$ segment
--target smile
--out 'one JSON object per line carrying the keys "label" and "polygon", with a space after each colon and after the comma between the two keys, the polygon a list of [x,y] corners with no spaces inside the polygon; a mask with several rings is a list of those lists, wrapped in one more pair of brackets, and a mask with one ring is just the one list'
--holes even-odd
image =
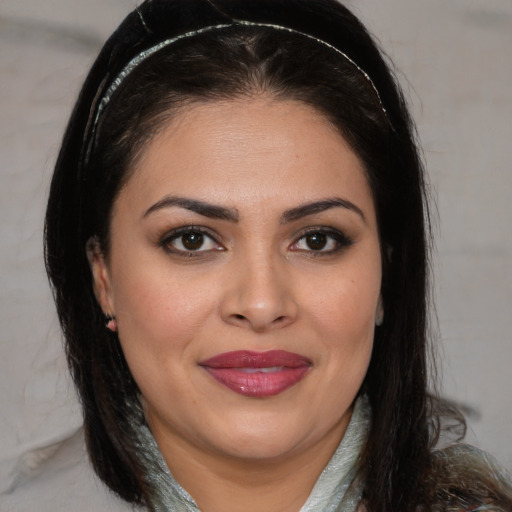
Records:
{"label": "smile", "polygon": [[248,397],[264,398],[279,394],[293,386],[305,377],[312,365],[311,361],[303,356],[285,351],[278,350],[264,352],[238,351],[223,353],[201,362],[200,365],[217,381],[233,391]]}

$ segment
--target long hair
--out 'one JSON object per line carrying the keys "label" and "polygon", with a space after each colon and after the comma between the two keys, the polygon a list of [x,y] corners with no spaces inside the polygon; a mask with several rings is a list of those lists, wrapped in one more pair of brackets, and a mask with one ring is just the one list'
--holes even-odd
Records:
{"label": "long hair", "polygon": [[[46,262],[64,335],[69,366],[82,403],[87,444],[92,466],[103,481],[120,496],[131,503],[145,503],[148,492],[130,424],[138,388],[130,373],[116,336],[105,330],[102,311],[95,300],[85,247],[93,236],[106,254],[109,248],[109,225],[113,203],[148,140],[178,112],[194,102],[246,97],[264,93],[272,97],[303,101],[325,115],[337,128],[363,162],[376,206],[383,260],[382,297],[386,313],[384,323],[376,331],[371,362],[361,391],[368,395],[372,412],[371,430],[361,459],[361,476],[365,483],[364,499],[367,512],[409,512],[421,505],[428,511],[439,494],[432,471],[439,472],[430,452],[438,431],[436,401],[429,396],[427,370],[427,320],[429,252],[429,218],[423,168],[415,138],[414,128],[396,79],[367,30],[348,10],[334,0],[151,0],[131,13],[106,43],[85,82],[66,131],[52,181],[46,217]],[[125,78],[98,120],[98,105],[111,83],[132,58],[161,41],[217,23],[231,26],[174,42],[145,60]],[[233,25],[233,19],[291,27],[295,34],[263,27]],[[320,39],[347,55],[349,60],[314,39]],[[350,60],[367,73],[367,78]]]}

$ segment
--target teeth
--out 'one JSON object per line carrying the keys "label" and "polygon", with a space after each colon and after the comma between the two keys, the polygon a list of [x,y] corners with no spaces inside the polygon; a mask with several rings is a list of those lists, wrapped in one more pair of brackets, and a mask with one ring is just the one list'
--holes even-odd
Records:
{"label": "teeth", "polygon": [[254,368],[239,368],[239,371],[241,371],[245,373],[271,373],[283,370],[285,368],[281,366],[276,366],[274,367]]}

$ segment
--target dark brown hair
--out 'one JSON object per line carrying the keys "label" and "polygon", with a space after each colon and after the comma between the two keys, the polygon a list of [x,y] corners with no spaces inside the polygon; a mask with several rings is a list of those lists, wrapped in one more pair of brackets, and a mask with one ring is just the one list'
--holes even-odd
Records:
{"label": "dark brown hair", "polygon": [[[377,328],[371,363],[361,391],[368,395],[373,413],[370,434],[360,463],[365,485],[364,501],[368,512],[409,512],[421,505],[428,511],[441,494],[431,472],[440,472],[431,454],[439,429],[436,403],[428,393],[427,363],[428,351],[427,333],[429,221],[423,171],[408,110],[394,76],[366,29],[348,10],[333,0],[219,0],[214,3],[206,0],[155,0],[146,2],[123,22],[103,48],[85,83],[68,126],[53,176],[46,218],[46,262],[66,342],[69,365],[83,405],[87,443],[92,464],[103,481],[128,502],[145,503],[148,492],[129,423],[138,391],[126,364],[117,338],[105,329],[103,315],[95,299],[84,247],[93,236],[107,253],[112,205],[147,141],[180,110],[195,102],[248,97],[260,94],[305,102],[324,114],[337,127],[364,163],[376,205],[384,264],[382,295],[386,313],[383,325]],[[128,61],[143,50],[177,34],[219,23],[227,23],[231,26],[180,40],[150,56],[126,77],[93,130],[98,100]],[[333,50],[299,34],[262,27],[241,26],[236,19],[284,25],[321,39],[349,55],[371,78],[381,99],[360,70]]]}

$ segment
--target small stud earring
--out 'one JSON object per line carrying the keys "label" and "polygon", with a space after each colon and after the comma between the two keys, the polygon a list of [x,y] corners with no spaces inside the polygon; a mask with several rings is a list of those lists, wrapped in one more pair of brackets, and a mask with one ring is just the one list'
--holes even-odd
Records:
{"label": "small stud earring", "polygon": [[108,314],[106,315],[105,316],[105,324],[106,328],[113,332],[117,332],[117,324],[116,317],[113,315]]}

